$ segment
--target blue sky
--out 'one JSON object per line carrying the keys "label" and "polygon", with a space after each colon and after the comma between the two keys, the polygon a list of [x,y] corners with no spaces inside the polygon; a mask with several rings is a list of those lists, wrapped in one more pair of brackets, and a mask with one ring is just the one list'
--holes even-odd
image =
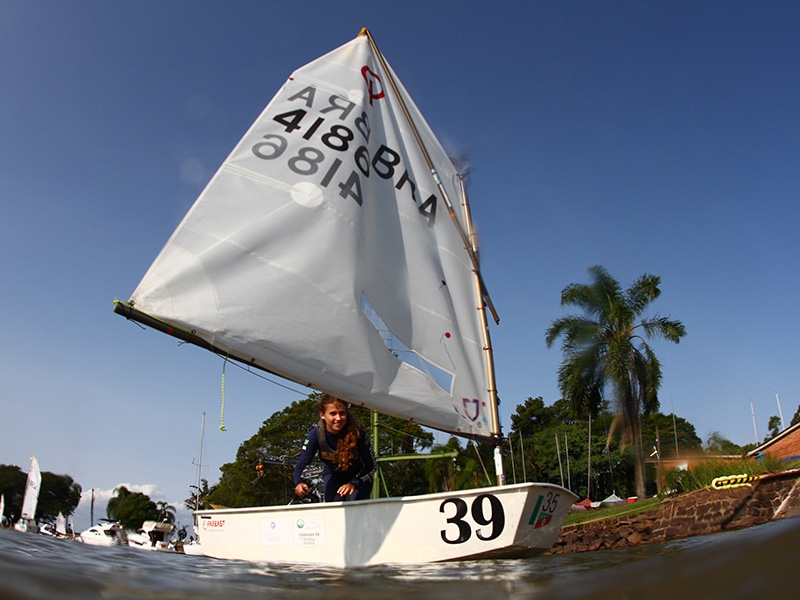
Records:
{"label": "blue sky", "polygon": [[552,320],[567,313],[558,304],[563,286],[588,281],[587,268],[599,263],[625,286],[646,272],[662,277],[662,294],[650,311],[683,320],[688,334],[680,344],[653,342],[663,365],[662,410],[688,419],[704,441],[713,430],[740,444],[754,441],[752,401],[760,439],[766,435],[768,418],[778,413],[777,392],[787,424],[800,403],[798,313],[800,154],[800,5],[794,2],[383,2],[0,2],[0,324],[2,331],[0,462],[27,468],[27,458],[36,453],[43,470],[72,475],[85,489],[109,490],[121,483],[144,487],[156,499],[180,503],[194,481],[202,411],[207,413],[204,477],[215,482],[220,464],[234,460],[236,449],[274,412],[304,395],[228,368],[224,433],[219,430],[222,366],[216,357],[113,315],[112,299],[126,298],[210,177],[292,70],[351,39],[366,25],[446,148],[471,159],[470,199],[480,238],[484,275],[502,322],[492,330],[504,420],[529,396],[557,401],[558,348],[546,349],[543,334]]}

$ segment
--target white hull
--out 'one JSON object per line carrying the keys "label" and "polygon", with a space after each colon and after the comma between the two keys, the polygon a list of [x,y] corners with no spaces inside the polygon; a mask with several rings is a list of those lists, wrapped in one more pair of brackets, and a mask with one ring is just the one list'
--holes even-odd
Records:
{"label": "white hull", "polygon": [[159,523],[152,521],[145,521],[142,526],[138,531],[131,533],[127,533],[127,542],[129,546],[145,550],[174,552],[174,550],[169,539],[175,528],[173,525],[165,522]]}
{"label": "white hull", "polygon": [[566,489],[552,484],[525,483],[521,484],[427,495],[349,502],[199,511],[195,513],[196,527],[205,556],[261,562],[291,562],[341,567],[352,567],[381,564],[415,564],[463,559],[524,557],[541,553],[552,547],[576,497]]}
{"label": "white hull", "polygon": [[189,543],[182,546],[183,553],[187,555],[198,556],[204,556],[201,544],[196,542],[194,543]]}
{"label": "white hull", "polygon": [[20,518],[14,525],[14,530],[21,532],[25,532],[36,533],[40,531],[38,525],[31,519],[26,519]]}
{"label": "white hull", "polygon": [[156,551],[173,552],[173,549],[168,541],[156,541],[154,542],[145,535],[127,533],[127,542],[130,547],[150,551]]}
{"label": "white hull", "polygon": [[99,525],[94,526],[80,534],[80,540],[84,543],[90,545],[108,547],[127,544],[125,534],[121,527],[117,524],[104,523]]}

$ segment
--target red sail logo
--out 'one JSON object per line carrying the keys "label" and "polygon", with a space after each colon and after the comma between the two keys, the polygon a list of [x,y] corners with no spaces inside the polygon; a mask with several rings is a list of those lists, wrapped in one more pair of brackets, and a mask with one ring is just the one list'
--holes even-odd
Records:
{"label": "red sail logo", "polygon": [[370,106],[374,105],[372,100],[384,98],[385,96],[381,81],[379,76],[371,71],[368,66],[363,66],[361,70],[362,76],[364,77],[369,93]]}

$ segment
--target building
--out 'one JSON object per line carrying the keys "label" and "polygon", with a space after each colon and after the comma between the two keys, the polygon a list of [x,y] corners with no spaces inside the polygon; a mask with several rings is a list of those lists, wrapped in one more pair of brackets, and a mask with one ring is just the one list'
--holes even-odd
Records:
{"label": "building", "polygon": [[800,422],[787,428],[773,438],[748,453],[748,457],[758,458],[762,456],[770,456],[785,461],[795,460],[800,459]]}

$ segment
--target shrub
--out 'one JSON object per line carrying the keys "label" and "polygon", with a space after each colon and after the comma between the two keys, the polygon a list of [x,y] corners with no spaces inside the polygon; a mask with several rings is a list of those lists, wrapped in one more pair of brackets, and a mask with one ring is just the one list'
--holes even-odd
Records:
{"label": "shrub", "polygon": [[757,475],[784,470],[793,465],[770,457],[765,457],[757,460],[743,458],[736,460],[711,460],[699,463],[686,470],[675,469],[668,471],[665,477],[665,489],[672,493],[683,493],[709,486],[715,478],[740,474]]}

